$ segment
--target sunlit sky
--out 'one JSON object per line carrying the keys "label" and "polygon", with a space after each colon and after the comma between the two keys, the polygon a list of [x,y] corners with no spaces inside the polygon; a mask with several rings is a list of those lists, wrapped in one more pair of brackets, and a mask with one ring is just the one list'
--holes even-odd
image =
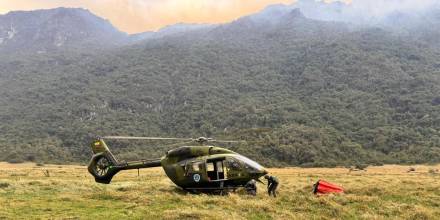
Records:
{"label": "sunlit sky", "polygon": [[130,33],[134,33],[153,30],[156,30],[167,25],[178,23],[221,23],[233,20],[239,17],[259,11],[268,5],[277,3],[288,4],[296,0],[0,0],[0,14],[4,14],[10,11],[44,9],[59,7],[79,7],[88,9],[99,16],[108,19],[117,27],[121,30]]}

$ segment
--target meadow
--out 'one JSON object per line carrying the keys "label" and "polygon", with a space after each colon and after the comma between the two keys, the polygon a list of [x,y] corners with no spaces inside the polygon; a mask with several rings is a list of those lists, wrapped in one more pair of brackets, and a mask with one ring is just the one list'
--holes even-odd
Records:
{"label": "meadow", "polygon": [[[257,197],[250,197],[240,190],[225,196],[188,194],[171,183],[160,168],[140,170],[139,177],[137,170],[121,172],[110,185],[96,184],[84,166],[60,165],[12,164],[0,163],[0,219],[440,219],[440,175],[436,173],[440,166],[414,166],[415,172],[408,172],[409,166],[388,165],[379,167],[368,167],[366,171],[350,171],[345,168],[294,168],[270,169],[271,173],[280,179],[279,197],[275,198],[268,197],[264,185],[260,184]],[[336,195],[316,196],[312,194],[312,186],[320,178],[345,187],[345,194]]]}

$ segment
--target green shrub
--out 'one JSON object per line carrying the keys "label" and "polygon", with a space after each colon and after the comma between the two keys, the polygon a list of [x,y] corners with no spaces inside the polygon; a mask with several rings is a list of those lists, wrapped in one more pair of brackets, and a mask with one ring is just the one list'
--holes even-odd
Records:
{"label": "green shrub", "polygon": [[5,182],[0,182],[0,188],[6,188],[10,186],[10,184]]}

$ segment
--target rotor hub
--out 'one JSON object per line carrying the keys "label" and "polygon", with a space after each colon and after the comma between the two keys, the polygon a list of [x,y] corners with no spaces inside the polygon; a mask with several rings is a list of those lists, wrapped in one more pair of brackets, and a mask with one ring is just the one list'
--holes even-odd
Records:
{"label": "rotor hub", "polygon": [[212,138],[200,137],[194,140],[194,141],[200,144],[203,144],[208,142],[212,140]]}

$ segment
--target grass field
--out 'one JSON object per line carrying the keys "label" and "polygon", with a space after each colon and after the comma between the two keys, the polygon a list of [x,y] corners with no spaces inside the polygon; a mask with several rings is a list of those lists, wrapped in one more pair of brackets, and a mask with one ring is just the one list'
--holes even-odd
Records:
{"label": "grass field", "polygon": [[[366,172],[362,171],[349,172],[345,168],[325,169],[303,169],[299,168],[271,169],[271,173],[279,177],[281,182],[278,199],[270,198],[266,195],[265,186],[260,184],[257,197],[250,197],[240,191],[223,196],[187,194],[174,186],[160,168],[141,170],[139,178],[136,171],[126,171],[117,175],[111,185],[96,184],[83,166],[63,166],[53,165],[37,166],[33,164],[14,164],[0,163],[0,219],[440,219],[440,175],[428,170],[440,169],[440,166],[414,166],[416,171],[408,174],[409,167],[397,166],[369,167]],[[311,193],[313,184],[319,179],[324,179],[342,186],[346,189],[346,193],[341,195],[315,196]]]}

